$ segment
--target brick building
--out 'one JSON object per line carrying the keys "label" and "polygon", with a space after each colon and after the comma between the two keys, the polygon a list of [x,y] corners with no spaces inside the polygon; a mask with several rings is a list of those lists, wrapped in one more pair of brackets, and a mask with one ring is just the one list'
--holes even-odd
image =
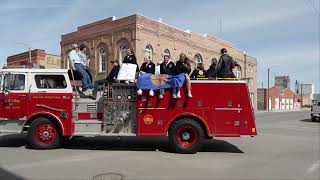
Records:
{"label": "brick building", "polygon": [[110,61],[117,59],[121,61],[125,54],[126,48],[132,48],[137,56],[138,64],[142,65],[144,55],[149,55],[154,62],[158,62],[163,59],[163,53],[169,53],[175,62],[181,53],[186,53],[189,57],[193,58],[195,62],[194,67],[198,63],[203,62],[206,68],[210,66],[212,58],[220,59],[220,49],[224,47],[228,49],[229,54],[238,61],[242,68],[236,70],[237,76],[243,78],[250,78],[249,85],[250,96],[252,100],[254,107],[256,107],[257,92],[256,88],[257,74],[257,62],[255,58],[246,54],[241,50],[235,47],[230,43],[210,35],[194,33],[187,30],[183,30],[140,15],[135,14],[130,16],[119,19],[113,17],[78,27],[77,31],[62,35],[61,44],[62,68],[68,68],[67,54],[70,52],[72,43],[83,44],[88,47],[88,55],[90,59],[90,67],[94,79],[103,79],[111,69]]}
{"label": "brick building", "polygon": [[6,68],[10,68],[19,67],[25,65],[31,66],[30,65],[43,67],[46,68],[61,68],[61,57],[56,55],[48,54],[44,51],[46,50],[39,49],[35,49],[31,51],[31,61],[33,62],[29,62],[29,52],[25,52],[7,57],[6,62],[7,60]]}
{"label": "brick building", "polygon": [[283,90],[282,90],[276,86],[274,86],[269,89],[269,102],[267,101],[268,97],[268,92],[267,88],[258,88],[257,91],[257,106],[258,110],[267,110],[269,104],[269,109],[272,110],[285,110],[296,109],[300,108],[300,95],[293,92],[289,89],[287,88]]}
{"label": "brick building", "polygon": [[289,88],[290,90],[290,77],[288,76],[275,76],[275,86],[276,86],[281,90],[285,90],[283,89]]}

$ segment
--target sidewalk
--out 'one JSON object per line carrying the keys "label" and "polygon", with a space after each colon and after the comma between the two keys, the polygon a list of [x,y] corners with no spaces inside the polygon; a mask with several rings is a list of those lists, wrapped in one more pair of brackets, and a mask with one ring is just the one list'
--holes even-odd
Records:
{"label": "sidewalk", "polygon": [[269,110],[271,111],[263,110],[255,110],[254,113],[256,114],[265,113],[280,112],[299,112],[297,111],[305,112],[309,112],[312,110],[309,108],[303,108],[301,109],[296,109],[282,110]]}

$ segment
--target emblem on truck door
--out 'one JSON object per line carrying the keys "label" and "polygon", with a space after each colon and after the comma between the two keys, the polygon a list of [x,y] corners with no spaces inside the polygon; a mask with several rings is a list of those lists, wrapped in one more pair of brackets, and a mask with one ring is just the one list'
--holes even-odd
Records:
{"label": "emblem on truck door", "polygon": [[148,114],[144,116],[143,119],[144,123],[148,125],[153,123],[153,116],[149,114]]}

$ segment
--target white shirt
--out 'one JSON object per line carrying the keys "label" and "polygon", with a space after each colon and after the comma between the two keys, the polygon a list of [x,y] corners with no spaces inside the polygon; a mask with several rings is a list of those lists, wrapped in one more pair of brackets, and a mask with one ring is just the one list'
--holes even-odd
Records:
{"label": "white shirt", "polygon": [[81,63],[81,60],[78,54],[75,50],[72,50],[68,55],[69,59],[73,61],[75,63]]}
{"label": "white shirt", "polygon": [[81,63],[85,68],[87,66],[87,62],[88,60],[86,54],[80,51],[78,51],[78,54],[80,58]]}

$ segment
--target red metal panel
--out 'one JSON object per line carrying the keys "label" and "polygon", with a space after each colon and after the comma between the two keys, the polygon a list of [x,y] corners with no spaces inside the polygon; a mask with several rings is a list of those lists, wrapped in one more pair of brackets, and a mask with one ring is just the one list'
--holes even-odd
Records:
{"label": "red metal panel", "polygon": [[241,112],[241,119],[240,134],[243,135],[253,136],[257,135],[257,131],[256,127],[255,122],[254,110],[253,109],[250,101],[248,88],[246,84],[244,84],[240,86],[241,90],[241,106],[243,110]]}
{"label": "red metal panel", "polygon": [[28,93],[12,92],[8,92],[7,96],[2,93],[1,94],[1,106],[2,104],[0,117],[5,118],[10,118],[14,119],[26,117],[27,116],[28,108],[28,104],[27,100],[28,96]]}
{"label": "red metal panel", "polygon": [[[72,120],[73,116],[72,109],[72,93],[30,93],[29,101],[28,106],[28,115],[27,117],[28,119],[32,117],[37,114],[41,114],[44,113],[52,116],[60,123],[63,128],[62,134],[65,135],[71,135],[74,131],[74,125]],[[61,116],[61,112],[57,111],[58,110],[63,110],[67,115],[66,119]],[[47,107],[48,108],[44,107],[43,106],[47,106]],[[40,105],[44,105],[42,106],[38,106]],[[58,109],[56,110],[53,109]]]}
{"label": "red metal panel", "polygon": [[214,112],[211,112],[214,114],[215,126],[215,136],[239,136],[239,125],[236,125],[237,121],[240,122],[240,113],[239,109],[241,109],[240,106],[240,86],[241,85],[232,83],[233,84],[216,84],[214,94],[215,94],[215,98],[213,100],[212,105],[214,108]]}
{"label": "red metal panel", "polygon": [[103,117],[103,113],[97,113],[85,112],[81,112],[83,113],[78,113],[78,120],[98,120],[102,121]]}
{"label": "red metal panel", "polygon": [[[168,129],[174,120],[185,115],[189,115],[197,117],[204,125],[209,134],[213,134],[214,128],[212,121],[212,114],[208,113],[212,111],[212,107],[210,107],[210,98],[208,98],[209,93],[203,93],[208,90],[202,87],[207,87],[199,84],[192,84],[192,92],[195,96],[191,98],[188,98],[185,89],[181,88],[181,99],[173,99],[171,95],[171,90],[167,90],[165,95],[163,99],[158,99],[158,93],[157,91],[154,97],[149,97],[147,91],[141,96],[138,97],[138,112],[137,116],[138,122],[138,135],[159,135],[163,136],[167,134]],[[147,124],[144,121],[144,116],[150,115],[154,116],[153,123]],[[146,99],[141,98],[146,96]]]}
{"label": "red metal panel", "polygon": [[[156,92],[154,97],[148,96],[148,92],[144,92],[143,96],[138,96],[137,130],[137,135],[146,136],[162,136],[166,135],[169,128],[173,121],[184,115],[188,115],[196,117],[203,123],[207,131],[210,136],[230,136],[230,137],[242,135],[256,135],[256,132],[252,132],[253,128],[255,128],[254,122],[254,118],[251,107],[250,100],[246,84],[244,83],[209,83],[192,83],[192,90],[193,98],[187,98],[185,88],[181,88],[181,99],[173,99],[171,96],[171,91],[167,90],[163,99],[158,99],[158,92]],[[216,108],[227,108],[228,110],[217,111]]]}
{"label": "red metal panel", "polygon": [[4,118],[5,114],[4,116],[4,96],[3,92],[0,91],[0,117]]}

